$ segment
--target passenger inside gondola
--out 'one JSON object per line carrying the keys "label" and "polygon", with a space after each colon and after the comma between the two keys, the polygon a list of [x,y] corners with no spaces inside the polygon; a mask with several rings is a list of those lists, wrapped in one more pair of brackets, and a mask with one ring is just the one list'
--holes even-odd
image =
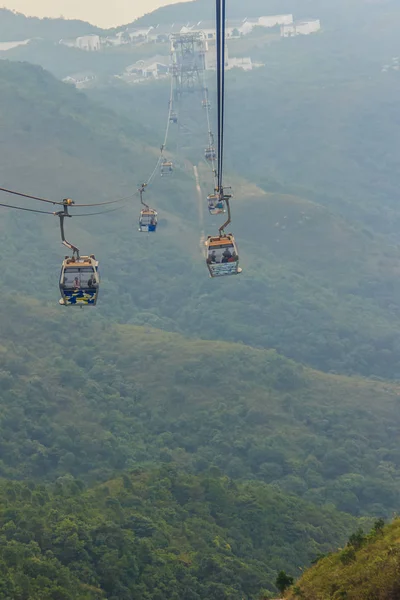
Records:
{"label": "passenger inside gondola", "polygon": [[66,267],[65,269],[63,285],[66,290],[70,289],[93,288],[97,287],[96,279],[91,268],[87,267]]}
{"label": "passenger inside gondola", "polygon": [[238,255],[237,255],[233,244],[222,244],[224,245],[213,246],[209,247],[208,251],[208,255],[207,262],[210,264],[219,264],[231,262],[237,262],[239,259]]}

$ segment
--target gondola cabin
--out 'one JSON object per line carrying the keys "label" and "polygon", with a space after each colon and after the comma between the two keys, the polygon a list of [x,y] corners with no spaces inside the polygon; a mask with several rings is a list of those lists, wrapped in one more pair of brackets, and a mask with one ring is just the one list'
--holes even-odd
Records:
{"label": "gondola cabin", "polygon": [[233,234],[226,234],[216,237],[209,236],[205,243],[207,252],[206,264],[207,263],[211,278],[238,274],[243,270],[239,267],[239,258],[237,246]]}
{"label": "gondola cabin", "polygon": [[205,157],[206,160],[212,162],[210,161],[216,160],[216,153],[214,148],[210,146],[206,148],[204,153]]}
{"label": "gondola cabin", "polygon": [[210,109],[211,108],[211,104],[209,100],[207,100],[203,99],[202,102],[202,107],[206,109]]}
{"label": "gondola cabin", "polygon": [[157,224],[157,213],[154,209],[145,209],[141,211],[139,222],[139,231],[144,232],[156,232]]}
{"label": "gondola cabin", "polygon": [[170,123],[174,123],[174,124],[178,123],[178,120],[177,113],[173,111],[174,112],[171,112],[169,120],[170,120]]}
{"label": "gondola cabin", "polygon": [[211,215],[217,215],[225,212],[225,202],[223,196],[222,197],[218,194],[211,194],[207,197],[208,207],[209,211]]}
{"label": "gondola cabin", "polygon": [[172,161],[164,160],[161,165],[161,176],[167,176],[172,174],[173,170],[173,165]]}
{"label": "gondola cabin", "polygon": [[61,298],[59,304],[65,306],[94,306],[97,302],[100,281],[98,269],[98,263],[93,254],[89,256],[80,256],[79,258],[71,257],[65,257],[62,266],[60,278],[60,288]]}

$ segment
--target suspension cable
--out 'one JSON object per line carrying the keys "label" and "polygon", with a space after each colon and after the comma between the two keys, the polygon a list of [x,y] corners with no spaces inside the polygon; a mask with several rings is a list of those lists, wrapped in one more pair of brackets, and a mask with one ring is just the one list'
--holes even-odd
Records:
{"label": "suspension cable", "polygon": [[[30,212],[34,213],[45,214],[54,216],[59,214],[57,213],[48,211],[44,211],[36,209],[31,209],[23,207],[1,203],[0,202],[0,207],[12,208],[13,209]],[[107,210],[90,213],[86,213],[74,215],[67,215],[74,218],[76,218],[103,214],[120,210],[122,209],[122,206],[116,208]],[[133,198],[130,195],[129,198]],[[64,203],[59,203],[62,204]]]}
{"label": "suspension cable", "polygon": [[[145,183],[146,186],[150,185],[154,178],[158,170],[163,159],[163,153],[167,146],[169,131],[173,109],[173,79],[171,74],[170,80],[171,78],[170,90],[169,105],[167,119],[167,123],[163,142],[160,148],[160,154],[153,170],[151,174]],[[141,187],[138,191],[140,192]]]}
{"label": "suspension cable", "polygon": [[0,186],[0,191],[13,195],[26,198],[35,200],[56,205],[61,205],[64,203],[46,199],[39,197],[18,192],[8,189],[1,187]]}
{"label": "suspension cable", "polygon": [[30,212],[43,214],[54,215],[54,213],[49,211],[45,211],[33,209],[26,208],[12,205],[1,203],[0,202],[0,207],[4,207],[11,208],[18,210],[20,210]]}
{"label": "suspension cable", "polygon": [[216,0],[216,43],[217,65],[217,95],[218,113],[217,117],[218,123],[218,191],[223,194],[223,161],[224,139],[224,119],[225,65],[225,0]]}
{"label": "suspension cable", "polygon": [[[46,199],[39,197],[12,190],[6,188],[0,187],[0,191],[13,195],[20,197],[34,200],[52,204],[53,205],[63,206],[64,202],[57,201]],[[98,203],[87,203],[77,204],[71,200],[70,204],[74,207],[94,207],[106,205],[119,203],[124,201],[132,197],[132,195],[127,197],[107,201]]]}
{"label": "suspension cable", "polygon": [[99,215],[117,211],[121,210],[123,207],[124,206],[119,206],[119,207],[102,211],[99,211],[91,213],[82,213],[74,215],[72,215],[73,218],[88,217],[88,216]]}
{"label": "suspension cable", "polygon": [[205,84],[206,84],[204,70],[203,72],[203,84],[204,102],[205,106],[207,123],[208,139],[208,148],[211,155],[211,159],[209,163],[211,166],[212,171],[214,180],[214,189],[217,190],[218,188],[218,180],[216,160],[214,141],[214,136],[211,128],[210,109],[210,105],[209,101],[208,90]]}

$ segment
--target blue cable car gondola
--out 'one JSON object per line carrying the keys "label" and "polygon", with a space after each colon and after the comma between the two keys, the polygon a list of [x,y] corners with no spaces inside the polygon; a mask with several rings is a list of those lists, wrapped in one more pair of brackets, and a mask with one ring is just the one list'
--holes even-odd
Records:
{"label": "blue cable car gondola", "polygon": [[62,264],[59,285],[61,297],[59,304],[65,306],[92,306],[96,305],[98,296],[100,281],[98,269],[98,262],[93,255],[85,256],[81,256],[78,248],[66,240],[64,230],[64,223],[65,217],[70,217],[68,207],[75,203],[69,199],[63,200],[63,210],[56,213],[60,220],[60,225],[61,237],[63,245],[72,250],[72,257],[66,256]]}
{"label": "blue cable car gondola", "polygon": [[149,208],[142,210],[140,215],[139,222],[139,231],[144,232],[156,232],[157,224],[157,213],[154,209]]}
{"label": "blue cable car gondola", "polygon": [[62,264],[59,287],[60,287],[61,298],[59,301],[60,305],[67,306],[94,306],[97,302],[100,281],[98,269],[98,263],[93,254],[89,256],[76,256],[70,257],[66,256]]}

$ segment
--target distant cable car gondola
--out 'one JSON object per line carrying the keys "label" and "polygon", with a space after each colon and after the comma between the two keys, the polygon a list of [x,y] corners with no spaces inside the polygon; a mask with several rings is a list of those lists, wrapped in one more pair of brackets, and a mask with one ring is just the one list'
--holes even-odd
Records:
{"label": "distant cable car gondola", "polygon": [[81,256],[65,257],[62,266],[60,280],[60,288],[61,298],[59,301],[60,305],[67,306],[92,306],[96,305],[98,296],[100,280],[98,270],[98,263],[93,254],[89,256]]}
{"label": "distant cable car gondola", "polygon": [[205,243],[207,251],[206,263],[212,278],[217,277],[239,274],[242,270],[239,266],[239,260],[238,249],[233,235],[221,233],[221,235],[215,237],[209,236]]}
{"label": "distant cable car gondola", "polygon": [[157,212],[153,209],[149,208],[141,211],[139,222],[139,231],[144,232],[156,232],[157,224]]}
{"label": "distant cable car gondola", "polygon": [[210,162],[216,160],[216,152],[214,148],[215,147],[210,146],[206,148],[204,152],[205,159]]}
{"label": "distant cable car gondola", "polygon": [[170,123],[174,123],[174,124],[178,123],[178,117],[176,112],[174,111],[173,110],[170,114],[169,121],[170,119]]}
{"label": "distant cable car gondola", "polygon": [[202,102],[202,107],[206,109],[210,109],[211,108],[211,104],[209,100],[207,99],[203,99]]}
{"label": "distant cable car gondola", "polygon": [[211,215],[216,215],[221,214],[225,212],[225,201],[224,196],[217,193],[213,193],[215,194],[211,194],[207,197],[208,207],[209,211]]}
{"label": "distant cable car gondola", "polygon": [[165,159],[161,164],[161,176],[164,176],[171,175],[173,171],[173,162]]}
{"label": "distant cable car gondola", "polygon": [[148,184],[142,184],[138,191],[139,191],[141,204],[145,207],[141,210],[139,221],[139,232],[156,232],[157,224],[157,211],[149,207],[149,205],[144,202],[143,198],[143,194],[147,185]]}

